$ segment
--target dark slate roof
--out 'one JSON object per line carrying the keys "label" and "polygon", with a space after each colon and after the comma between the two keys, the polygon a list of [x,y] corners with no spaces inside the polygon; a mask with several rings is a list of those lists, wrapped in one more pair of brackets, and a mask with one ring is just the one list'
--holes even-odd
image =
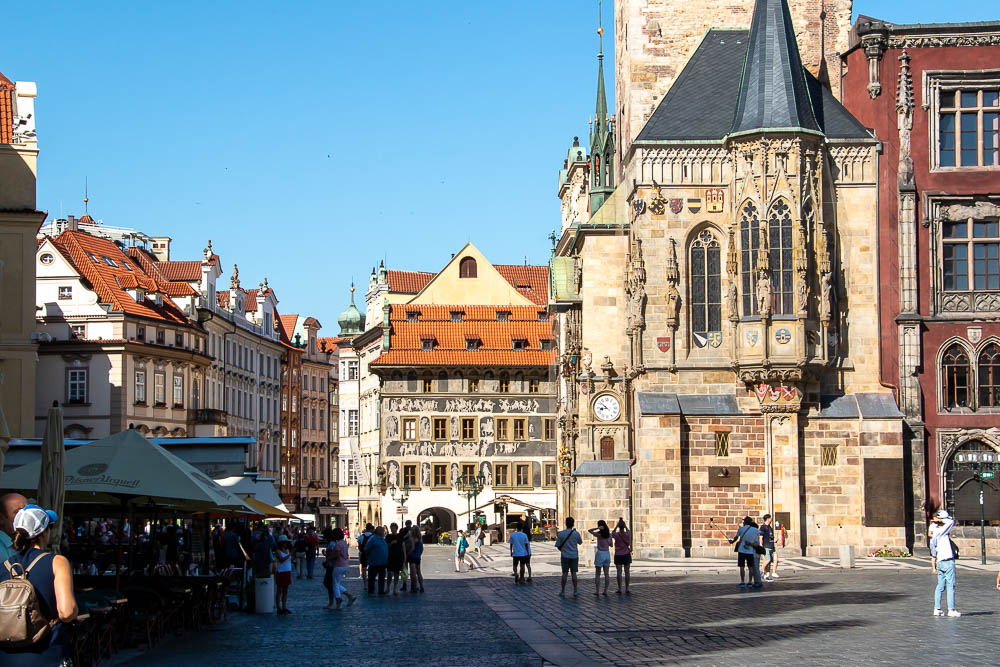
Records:
{"label": "dark slate roof", "polygon": [[573,476],[623,476],[628,475],[630,466],[629,461],[625,460],[593,460],[581,462],[574,472]]}
{"label": "dark slate roof", "polygon": [[694,395],[651,392],[639,392],[638,399],[640,414],[644,416],[655,415],[718,416],[742,414],[740,410],[735,396],[730,394],[704,395]]}
{"label": "dark slate roof", "polygon": [[734,122],[731,132],[736,133],[769,128],[801,128],[816,131],[820,129],[813,113],[794,30],[786,0],[757,0],[751,24],[747,50]]}
{"label": "dark slate roof", "polygon": [[830,395],[822,395],[820,399],[820,412],[815,416],[818,418],[843,419],[898,419],[903,417],[896,404],[892,395],[888,393],[860,393],[849,395],[836,396]]}
{"label": "dark slate roof", "polygon": [[[740,94],[740,81],[745,61],[749,34],[748,30],[712,29],[707,34],[637,137],[636,143],[647,141],[663,141],[722,140],[732,131]],[[814,118],[825,135],[832,139],[859,139],[872,138],[869,133],[817,79],[806,70],[802,70]]]}

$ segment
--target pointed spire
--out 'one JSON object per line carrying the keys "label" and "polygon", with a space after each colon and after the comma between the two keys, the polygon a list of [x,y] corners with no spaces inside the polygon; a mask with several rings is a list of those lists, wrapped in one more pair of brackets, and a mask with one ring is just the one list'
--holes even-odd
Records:
{"label": "pointed spire", "polygon": [[612,120],[608,113],[606,90],[604,80],[603,55],[603,37],[602,2],[598,0],[599,8],[599,26],[597,30],[599,38],[597,98],[595,117],[591,123],[590,144],[591,161],[590,216],[594,215],[614,190],[614,176],[612,158],[614,154]]}
{"label": "pointed spire", "polygon": [[[603,31],[602,2],[599,0],[599,25],[597,32],[599,37],[597,97],[596,104],[595,121],[593,125],[591,147],[592,152],[596,152],[596,148],[603,148],[603,137],[609,133],[608,122],[608,111],[603,64]],[[602,140],[596,143],[595,139]]]}
{"label": "pointed spire", "polygon": [[737,110],[731,134],[766,129],[803,129],[819,132],[820,130],[812,109],[804,71],[788,7],[786,0],[757,0],[751,24],[741,82]]}
{"label": "pointed spire", "polygon": [[912,74],[909,65],[911,59],[904,48],[898,59],[901,64],[898,78],[896,108],[898,112],[902,111],[907,113],[912,112],[914,105],[914,98],[912,80]]}

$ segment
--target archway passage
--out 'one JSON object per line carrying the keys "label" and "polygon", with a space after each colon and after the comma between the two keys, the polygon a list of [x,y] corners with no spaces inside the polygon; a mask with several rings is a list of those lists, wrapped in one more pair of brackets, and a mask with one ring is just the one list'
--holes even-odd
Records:
{"label": "archway passage", "polygon": [[946,507],[959,524],[980,524],[981,514],[979,492],[980,488],[975,471],[992,472],[994,476],[990,479],[983,480],[983,494],[982,517],[986,522],[1000,521],[1000,453],[982,441],[970,440],[954,451],[948,461],[945,480],[945,495]]}
{"label": "archway passage", "polygon": [[446,508],[440,507],[433,507],[422,510],[417,517],[417,524],[420,528],[425,543],[437,543],[442,533],[448,532],[450,537],[457,528],[457,518],[454,512]]}

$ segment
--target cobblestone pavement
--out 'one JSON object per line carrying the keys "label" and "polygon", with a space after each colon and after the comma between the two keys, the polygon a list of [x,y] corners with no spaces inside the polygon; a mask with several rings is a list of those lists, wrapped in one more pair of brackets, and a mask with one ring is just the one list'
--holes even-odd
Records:
{"label": "cobblestone pavement", "polygon": [[[650,665],[673,664],[748,665],[780,663],[830,665],[995,664],[995,632],[1000,614],[1000,591],[995,590],[995,573],[961,570],[958,579],[958,605],[964,617],[954,619],[931,616],[931,594],[936,580],[928,568],[909,568],[790,571],[758,593],[739,590],[735,566],[723,574],[642,576],[634,579],[631,596],[617,596],[613,579],[608,597],[595,596],[592,570],[582,571],[578,597],[558,597],[559,579],[538,575],[531,584],[519,585],[486,569],[455,575],[450,550],[429,548],[425,560],[428,579],[424,595],[360,599],[353,607],[336,612],[321,609],[327,597],[319,579],[294,581],[290,595],[290,617],[232,614],[226,626],[167,640],[153,652],[117,659],[130,665],[262,665],[295,663],[299,665],[538,665],[550,663],[580,667],[590,664]],[[350,590],[359,592],[361,583],[357,577],[346,582]],[[496,568],[507,566],[497,557]]]}

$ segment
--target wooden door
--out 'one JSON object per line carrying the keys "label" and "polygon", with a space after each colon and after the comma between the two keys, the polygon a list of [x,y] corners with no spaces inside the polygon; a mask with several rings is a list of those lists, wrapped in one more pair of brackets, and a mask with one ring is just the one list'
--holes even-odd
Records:
{"label": "wooden door", "polygon": [[610,436],[603,436],[600,441],[600,456],[601,460],[614,460],[615,457],[614,452],[614,439]]}

